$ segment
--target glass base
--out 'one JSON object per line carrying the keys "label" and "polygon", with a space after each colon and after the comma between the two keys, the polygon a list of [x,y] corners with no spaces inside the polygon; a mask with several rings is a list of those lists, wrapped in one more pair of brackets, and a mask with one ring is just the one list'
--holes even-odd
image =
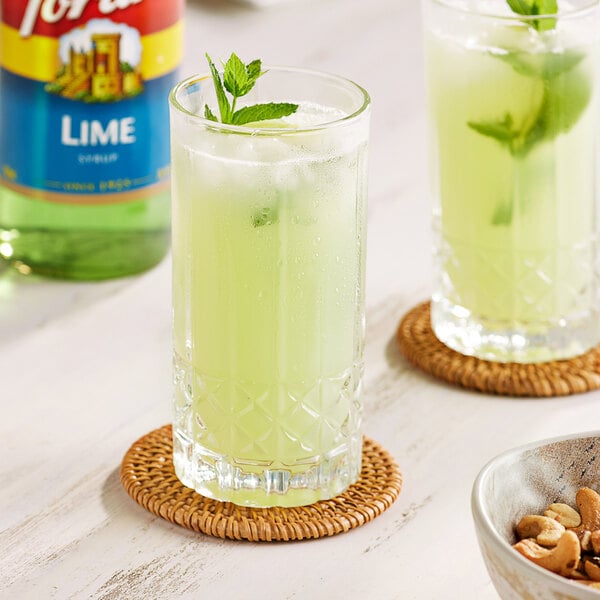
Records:
{"label": "glass base", "polygon": [[362,460],[362,435],[352,436],[345,444],[326,454],[316,457],[311,461],[304,461],[302,466],[297,465],[291,468],[265,468],[264,464],[252,466],[251,461],[219,455],[195,443],[183,432],[174,428],[173,439],[175,473],[182,483],[206,497],[250,507],[291,507],[305,505],[335,497],[343,492],[359,478]]}
{"label": "glass base", "polygon": [[598,344],[600,339],[600,315],[595,311],[565,319],[532,323],[481,318],[473,314],[466,308],[455,304],[444,298],[436,298],[434,295],[431,306],[431,320],[432,328],[437,338],[446,345],[459,353],[490,361],[503,362],[532,363],[566,359],[583,354]]}

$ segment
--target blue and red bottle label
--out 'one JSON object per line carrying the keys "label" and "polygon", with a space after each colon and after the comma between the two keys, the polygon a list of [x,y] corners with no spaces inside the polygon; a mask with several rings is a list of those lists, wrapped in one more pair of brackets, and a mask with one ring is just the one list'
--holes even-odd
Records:
{"label": "blue and red bottle label", "polygon": [[169,166],[168,93],[174,85],[182,51],[182,0],[2,0],[2,18],[0,37],[0,183],[28,196],[56,202],[91,204],[126,201],[144,197],[168,185]]}

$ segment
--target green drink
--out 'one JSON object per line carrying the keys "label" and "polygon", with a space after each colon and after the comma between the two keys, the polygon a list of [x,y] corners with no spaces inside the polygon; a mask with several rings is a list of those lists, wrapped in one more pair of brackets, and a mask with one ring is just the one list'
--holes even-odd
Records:
{"label": "green drink", "polygon": [[427,70],[431,131],[430,140],[436,245],[432,324],[437,337],[457,351],[492,360],[526,362],[565,358],[585,352],[600,340],[598,321],[596,182],[598,115],[597,79],[598,59],[598,6],[555,17],[547,26],[534,26],[534,20],[509,14],[492,16],[468,11],[442,3],[430,3],[427,14]]}
{"label": "green drink", "polygon": [[361,89],[345,80],[303,71],[272,69],[258,84],[256,93],[271,101],[276,90],[300,104],[297,113],[284,119],[241,127],[213,124],[195,115],[211,85],[198,77],[179,84],[172,96],[173,217],[173,277],[175,376],[174,461],[179,479],[207,496],[254,506],[306,504],[338,494],[357,478],[361,463],[360,398],[364,328],[364,265],[366,204],[366,149],[368,130],[368,99]]}

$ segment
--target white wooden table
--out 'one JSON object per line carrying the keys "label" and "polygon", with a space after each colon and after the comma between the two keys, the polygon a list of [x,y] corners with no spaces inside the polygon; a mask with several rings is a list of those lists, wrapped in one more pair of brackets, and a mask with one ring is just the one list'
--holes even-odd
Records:
{"label": "white wooden table", "polygon": [[316,600],[497,599],[479,553],[470,512],[470,489],[477,472],[490,457],[512,446],[544,437],[597,428],[599,393],[552,400],[498,398],[447,387],[416,371],[401,358],[392,340],[401,315],[431,292],[429,205],[427,197],[423,64],[419,6],[416,0],[291,0],[262,10],[221,0],[188,0],[186,54],[182,75],[205,69],[204,52],[226,58],[232,50],[248,60],[259,57],[267,63],[312,67],[350,77],[369,90],[373,103],[371,147],[365,403],[365,431],[395,455],[404,477],[404,489],[395,505],[372,523],[343,535],[311,542],[283,544],[233,543],[199,535],[152,516],[132,501],[119,485],[118,470],[122,456],[135,439],[170,420],[171,373],[170,344],[170,266],[168,258],[158,268],[138,277],[93,284],[58,282],[0,272],[0,598],[12,600],[75,599],[305,599]]}

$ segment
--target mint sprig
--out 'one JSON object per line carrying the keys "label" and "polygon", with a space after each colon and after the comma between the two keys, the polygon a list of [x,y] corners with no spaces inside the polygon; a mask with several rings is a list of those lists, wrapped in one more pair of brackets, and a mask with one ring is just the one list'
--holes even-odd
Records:
{"label": "mint sprig", "polygon": [[[589,79],[578,67],[586,55],[570,50],[562,52],[550,52],[543,54],[532,54],[521,52],[495,53],[490,55],[510,65],[515,72],[534,81],[534,95],[530,110],[519,121],[509,112],[494,120],[466,122],[470,129],[503,145],[516,160],[524,159],[538,143],[555,139],[559,135],[567,132],[576,124],[588,105],[591,98],[592,91]],[[506,0],[514,13],[528,16],[557,14],[558,10],[557,0]],[[492,219],[493,225],[511,225],[514,211],[512,199],[497,206]],[[556,18],[526,20],[528,25],[540,33],[556,27]]]}
{"label": "mint sprig", "polygon": [[546,16],[545,18],[528,20],[526,22],[532,26],[536,30],[540,32],[554,29],[556,25],[556,19],[547,17],[547,15],[557,14],[558,10],[557,0],[507,0],[508,5],[514,13],[525,16]]}
{"label": "mint sprig", "polygon": [[585,58],[582,54],[572,51],[566,51],[562,53],[544,55],[544,61],[537,65],[527,60],[533,58],[524,54],[514,53],[503,55],[494,55],[511,65],[517,73],[535,80],[539,94],[530,112],[522,122],[517,124],[514,117],[507,111],[501,119],[489,121],[469,121],[466,125],[480,134],[494,139],[505,146],[514,157],[524,158],[539,141],[555,139],[559,134],[568,132],[576,123],[589,103],[592,91],[589,80],[574,68]]}
{"label": "mint sprig", "polygon": [[[215,89],[220,117],[220,121],[224,124],[243,125],[260,121],[277,119],[291,115],[298,109],[298,105],[291,103],[271,103],[257,104],[236,109],[238,99],[248,94],[254,86],[258,78],[266,73],[261,67],[261,61],[257,59],[245,65],[236,54],[233,53],[224,65],[223,78],[207,53],[206,56],[210,69]],[[219,120],[209,106],[205,104],[204,111],[204,118],[218,123]],[[232,99],[228,99],[227,92],[231,95]]]}
{"label": "mint sprig", "polygon": [[[515,160],[524,160],[539,143],[553,140],[561,134],[566,133],[576,124],[590,102],[592,94],[591,84],[587,76],[577,68],[584,55],[570,51],[559,54],[548,54],[536,70],[525,56],[514,55],[513,69],[519,74],[535,79],[538,92],[529,112],[518,122],[509,111],[496,120],[478,121],[468,121],[467,124],[470,129],[504,146]],[[498,206],[492,218],[493,225],[510,225],[514,212],[511,200]],[[499,57],[506,62],[512,62],[511,54]]]}

